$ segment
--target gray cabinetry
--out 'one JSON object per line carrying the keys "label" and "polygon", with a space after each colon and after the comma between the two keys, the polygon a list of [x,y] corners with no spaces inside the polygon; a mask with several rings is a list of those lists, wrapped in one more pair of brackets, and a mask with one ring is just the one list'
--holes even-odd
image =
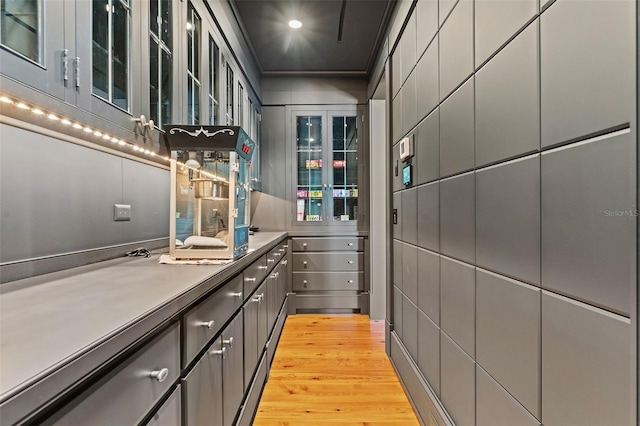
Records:
{"label": "gray cabinetry", "polygon": [[239,275],[222,287],[186,314],[183,318],[185,334],[185,339],[183,349],[183,366],[188,365],[199,351],[204,347],[214,335],[218,333],[226,321],[235,311],[241,307],[243,298],[242,296],[243,280],[242,275]]}
{"label": "gray cabinetry", "polygon": [[179,354],[180,340],[180,327],[178,321],[174,323],[99,379],[81,394],[40,424],[50,425],[96,425],[103,424],[134,425],[143,420],[153,406],[160,401],[180,376]]}
{"label": "gray cabinetry", "polygon": [[292,254],[292,288],[296,295],[296,309],[300,311],[310,310],[314,311],[327,309],[356,310],[363,312],[368,312],[368,302],[364,296],[367,290],[366,265],[367,258],[366,253],[366,238],[354,236],[346,237],[296,237],[291,240]]}
{"label": "gray cabinetry", "polygon": [[167,400],[162,405],[158,410],[146,424],[148,426],[182,426],[182,417],[181,388],[179,384]]}
{"label": "gray cabinetry", "polygon": [[222,338],[218,337],[202,356],[184,380],[183,386],[185,405],[184,426],[202,426],[206,425],[223,426],[223,407],[222,364],[226,351],[222,346]]}
{"label": "gray cabinetry", "polygon": [[222,359],[223,405],[223,424],[226,426],[232,426],[242,401],[244,392],[243,349],[243,316],[239,313],[226,328],[222,333],[222,347],[224,351]]}

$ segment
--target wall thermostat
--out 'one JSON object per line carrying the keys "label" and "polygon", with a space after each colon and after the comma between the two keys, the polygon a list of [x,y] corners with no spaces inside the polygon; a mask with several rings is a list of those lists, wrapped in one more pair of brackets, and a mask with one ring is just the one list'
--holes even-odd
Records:
{"label": "wall thermostat", "polygon": [[403,161],[414,156],[414,134],[404,138],[400,142],[400,159]]}

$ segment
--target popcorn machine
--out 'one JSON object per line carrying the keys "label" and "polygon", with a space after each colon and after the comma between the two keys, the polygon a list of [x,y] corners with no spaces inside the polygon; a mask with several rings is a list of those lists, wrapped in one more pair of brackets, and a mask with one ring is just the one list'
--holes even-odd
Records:
{"label": "popcorn machine", "polygon": [[168,148],[171,152],[171,191],[170,256],[175,259],[235,259],[247,254],[250,218],[249,167],[255,144],[240,126],[206,126],[166,125],[164,138]]}

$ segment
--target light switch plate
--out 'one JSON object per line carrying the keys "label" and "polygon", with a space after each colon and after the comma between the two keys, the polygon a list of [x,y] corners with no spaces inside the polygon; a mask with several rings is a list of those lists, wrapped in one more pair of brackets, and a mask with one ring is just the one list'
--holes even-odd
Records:
{"label": "light switch plate", "polygon": [[115,204],[114,207],[114,221],[130,221],[131,219],[131,205],[119,204]]}

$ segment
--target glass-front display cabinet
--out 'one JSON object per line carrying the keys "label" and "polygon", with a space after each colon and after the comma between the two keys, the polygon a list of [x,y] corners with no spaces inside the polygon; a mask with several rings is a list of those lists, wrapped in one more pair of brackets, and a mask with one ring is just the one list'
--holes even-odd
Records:
{"label": "glass-front display cabinet", "polygon": [[247,253],[250,221],[250,202],[249,167],[255,144],[239,126],[198,126],[166,125],[165,130],[165,140],[171,152],[171,191],[170,256],[175,259],[236,259]]}
{"label": "glass-front display cabinet", "polygon": [[359,163],[361,130],[358,125],[362,122],[357,111],[352,113],[319,113],[315,114],[297,113],[295,118],[297,173],[296,187],[295,216],[294,220],[297,224],[308,222],[322,222],[328,225],[353,224],[358,220],[359,180]]}

